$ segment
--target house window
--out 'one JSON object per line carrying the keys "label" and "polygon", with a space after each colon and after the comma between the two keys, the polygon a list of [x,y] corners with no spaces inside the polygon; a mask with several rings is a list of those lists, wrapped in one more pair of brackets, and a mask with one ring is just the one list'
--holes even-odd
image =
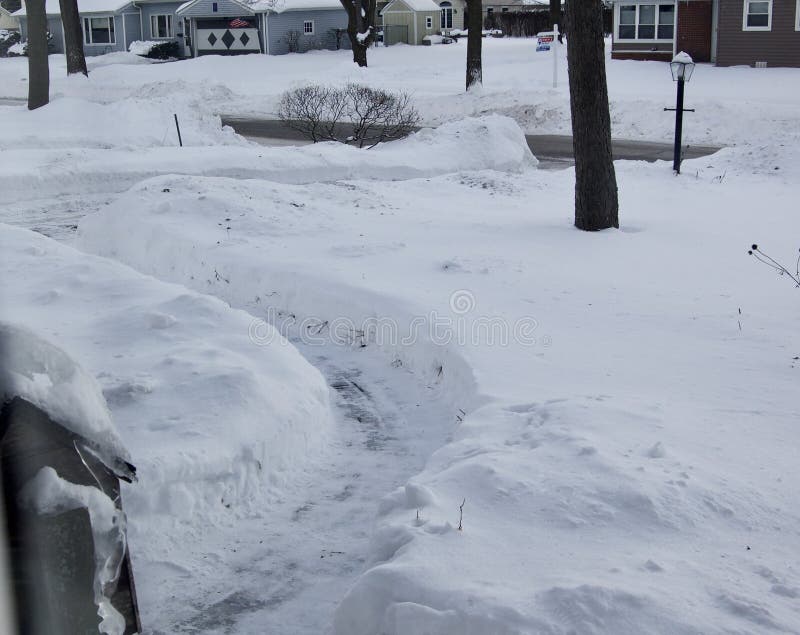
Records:
{"label": "house window", "polygon": [[433,18],[430,16],[426,16],[426,29],[432,29],[433,25]]}
{"label": "house window", "polygon": [[643,41],[672,40],[674,35],[675,13],[675,4],[632,4],[628,5],[618,5],[618,14],[616,40],[639,40]]}
{"label": "house window", "polygon": [[487,15],[489,15],[493,14],[494,9],[492,7],[488,7],[490,8],[487,8]]}
{"label": "house window", "polygon": [[303,30],[304,34],[309,35],[313,35],[314,33],[314,21],[310,20],[308,20],[303,22]]}
{"label": "house window", "polygon": [[217,2],[213,2],[212,5],[212,12],[218,12],[218,4]]}
{"label": "house window", "polygon": [[113,17],[108,16],[104,17],[100,17],[84,18],[84,32],[85,44],[115,44],[114,21]]}
{"label": "house window", "polygon": [[510,10],[506,7],[503,7],[501,10],[502,13],[506,13]]}
{"label": "house window", "polygon": [[158,39],[172,38],[172,15],[152,15],[150,19],[151,23],[151,37]]}
{"label": "house window", "polygon": [[441,29],[453,29],[453,11],[451,2],[446,1],[440,3],[441,13]]}
{"label": "house window", "polygon": [[771,29],[772,0],[744,0],[744,15],[743,30],[759,30],[766,31]]}

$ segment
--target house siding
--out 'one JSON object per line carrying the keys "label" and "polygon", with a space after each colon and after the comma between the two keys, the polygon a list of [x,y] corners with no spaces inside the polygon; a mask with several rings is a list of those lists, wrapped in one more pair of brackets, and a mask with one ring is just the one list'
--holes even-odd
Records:
{"label": "house siding", "polygon": [[[270,54],[285,54],[290,52],[290,33],[295,32],[299,33],[296,52],[303,52],[322,49],[337,50],[336,36],[333,29],[347,29],[347,15],[343,8],[329,10],[303,11],[288,11],[281,13],[270,13],[266,15]],[[304,21],[314,20],[314,35],[303,34]],[[350,43],[347,35],[343,34],[340,40],[339,48],[350,49]]]}
{"label": "house siding", "polygon": [[771,31],[743,31],[743,0],[721,0],[719,8],[717,54],[716,64],[720,66],[745,65],[753,65],[757,62],[767,62],[767,66],[800,67],[800,31],[795,30],[797,5],[796,0],[773,0]]}
{"label": "house siding", "polygon": [[677,14],[677,43],[676,52],[684,51],[690,55],[695,62],[711,62],[712,0],[678,1]]}
{"label": "house siding", "polygon": [[[419,12],[415,14],[417,25],[417,40],[416,44],[422,44],[426,35],[438,34],[441,30],[441,11],[431,11],[429,12]],[[432,28],[426,28],[426,17],[432,17]]]}
{"label": "house siding", "polygon": [[138,13],[128,13],[122,14],[122,18],[124,21],[126,38],[127,36],[126,49],[129,47],[131,42],[144,39],[142,36],[141,31],[140,14]]}
{"label": "house siding", "polygon": [[168,2],[166,3],[145,3],[137,5],[141,12],[141,27],[139,30],[139,39],[147,41],[150,40],[156,40],[151,33],[151,16],[156,15],[173,15],[173,32],[171,38],[157,40],[165,42],[172,40],[183,46],[183,38],[176,35],[183,32],[183,18],[175,14],[176,10],[182,4],[179,2]]}
{"label": "house siding", "polygon": [[[223,0],[199,0],[198,2],[182,12],[183,17],[198,17],[205,18],[218,17],[222,18],[231,17],[243,17],[253,15],[252,10],[245,9],[240,4]],[[218,11],[213,12],[213,4],[216,2]],[[177,4],[176,8],[181,5]]]}
{"label": "house siding", "polygon": [[[412,44],[414,37],[414,14],[404,5],[397,3],[394,11],[385,12],[383,16],[384,38],[385,45],[392,45],[400,42]],[[393,27],[405,27],[405,31]]]}

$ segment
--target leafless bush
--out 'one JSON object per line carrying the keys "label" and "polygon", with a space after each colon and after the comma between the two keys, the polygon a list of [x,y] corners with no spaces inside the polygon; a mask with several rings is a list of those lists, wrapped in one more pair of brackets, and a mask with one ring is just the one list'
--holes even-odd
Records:
{"label": "leafless bush", "polygon": [[411,102],[410,96],[405,93],[396,94],[352,83],[341,87],[331,87],[312,85],[286,92],[282,97],[278,112],[280,118],[287,126],[308,136],[313,142],[331,140],[371,148],[381,142],[401,138],[409,134],[418,123],[419,117]]}

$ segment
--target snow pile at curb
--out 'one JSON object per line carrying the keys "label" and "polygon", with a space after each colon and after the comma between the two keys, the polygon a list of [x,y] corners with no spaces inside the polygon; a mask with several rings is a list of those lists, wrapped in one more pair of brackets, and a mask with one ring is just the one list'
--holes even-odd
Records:
{"label": "snow pile at curb", "polygon": [[192,100],[175,96],[157,98],[135,98],[104,104],[73,97],[56,98],[46,106],[30,111],[23,105],[5,108],[0,123],[0,150],[73,148],[147,148],[179,145],[173,114],[178,114],[183,144],[187,146],[222,145],[247,145],[245,141],[229,128],[222,129],[219,117],[196,107]]}
{"label": "snow pile at curb", "polygon": [[130,458],[113,424],[100,388],[97,382],[63,351],[26,328],[19,325],[0,323],[0,351],[3,357],[0,366],[0,404],[18,396],[42,409],[55,421],[97,445],[97,449],[106,457]]}
{"label": "snow pile at curb", "polygon": [[134,153],[120,149],[21,150],[14,152],[15,162],[0,170],[0,190],[7,196],[22,200],[75,193],[121,192],[141,180],[165,173],[245,178],[260,178],[283,183],[308,183],[357,179],[398,180],[426,177],[466,170],[500,170],[520,173],[537,164],[518,125],[509,118],[492,116],[453,122],[435,130],[423,130],[406,139],[381,145],[371,150],[360,149],[334,142],[287,148],[271,148],[252,144],[245,147],[146,148]]}
{"label": "snow pile at curb", "polygon": [[212,522],[254,507],[261,510],[266,495],[322,449],[331,419],[327,386],[321,376],[280,336],[254,343],[250,333],[252,319],[243,312],[232,310],[221,301],[145,277],[118,263],[81,253],[32,232],[0,225],[0,245],[3,252],[2,319],[24,323],[52,337],[57,336],[63,347],[97,377],[120,434],[138,470],[139,483],[125,488],[126,510],[139,531],[157,531],[153,518],[162,515],[166,522],[193,519],[190,526],[199,529],[198,517]]}

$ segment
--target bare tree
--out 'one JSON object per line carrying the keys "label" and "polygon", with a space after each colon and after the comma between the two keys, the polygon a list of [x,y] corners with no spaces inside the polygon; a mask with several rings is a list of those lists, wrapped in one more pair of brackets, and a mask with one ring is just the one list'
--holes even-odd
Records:
{"label": "bare tree", "polygon": [[566,15],[568,30],[567,43],[568,65],[576,181],[575,190],[575,226],[581,230],[593,231],[619,226],[617,186],[612,156],[609,107],[605,67],[601,0],[566,0]]}
{"label": "bare tree", "polygon": [[27,51],[29,75],[28,88],[28,109],[33,110],[49,103],[49,72],[47,26],[45,0],[27,0],[26,5],[26,12],[28,31]]}
{"label": "bare tree", "polygon": [[377,0],[340,0],[348,16],[347,32],[350,40],[353,53],[353,60],[361,67],[367,67],[367,50],[375,40],[375,25],[377,9]]}
{"label": "bare tree", "polygon": [[77,0],[59,0],[61,17],[63,27],[67,73],[69,75],[80,73],[88,76],[88,72],[84,53],[83,40],[83,31],[81,27],[81,19],[79,15]]}
{"label": "bare tree", "polygon": [[467,0],[467,14],[468,25],[466,75],[466,89],[468,92],[473,85],[482,85],[482,43],[483,19],[482,0]]}

